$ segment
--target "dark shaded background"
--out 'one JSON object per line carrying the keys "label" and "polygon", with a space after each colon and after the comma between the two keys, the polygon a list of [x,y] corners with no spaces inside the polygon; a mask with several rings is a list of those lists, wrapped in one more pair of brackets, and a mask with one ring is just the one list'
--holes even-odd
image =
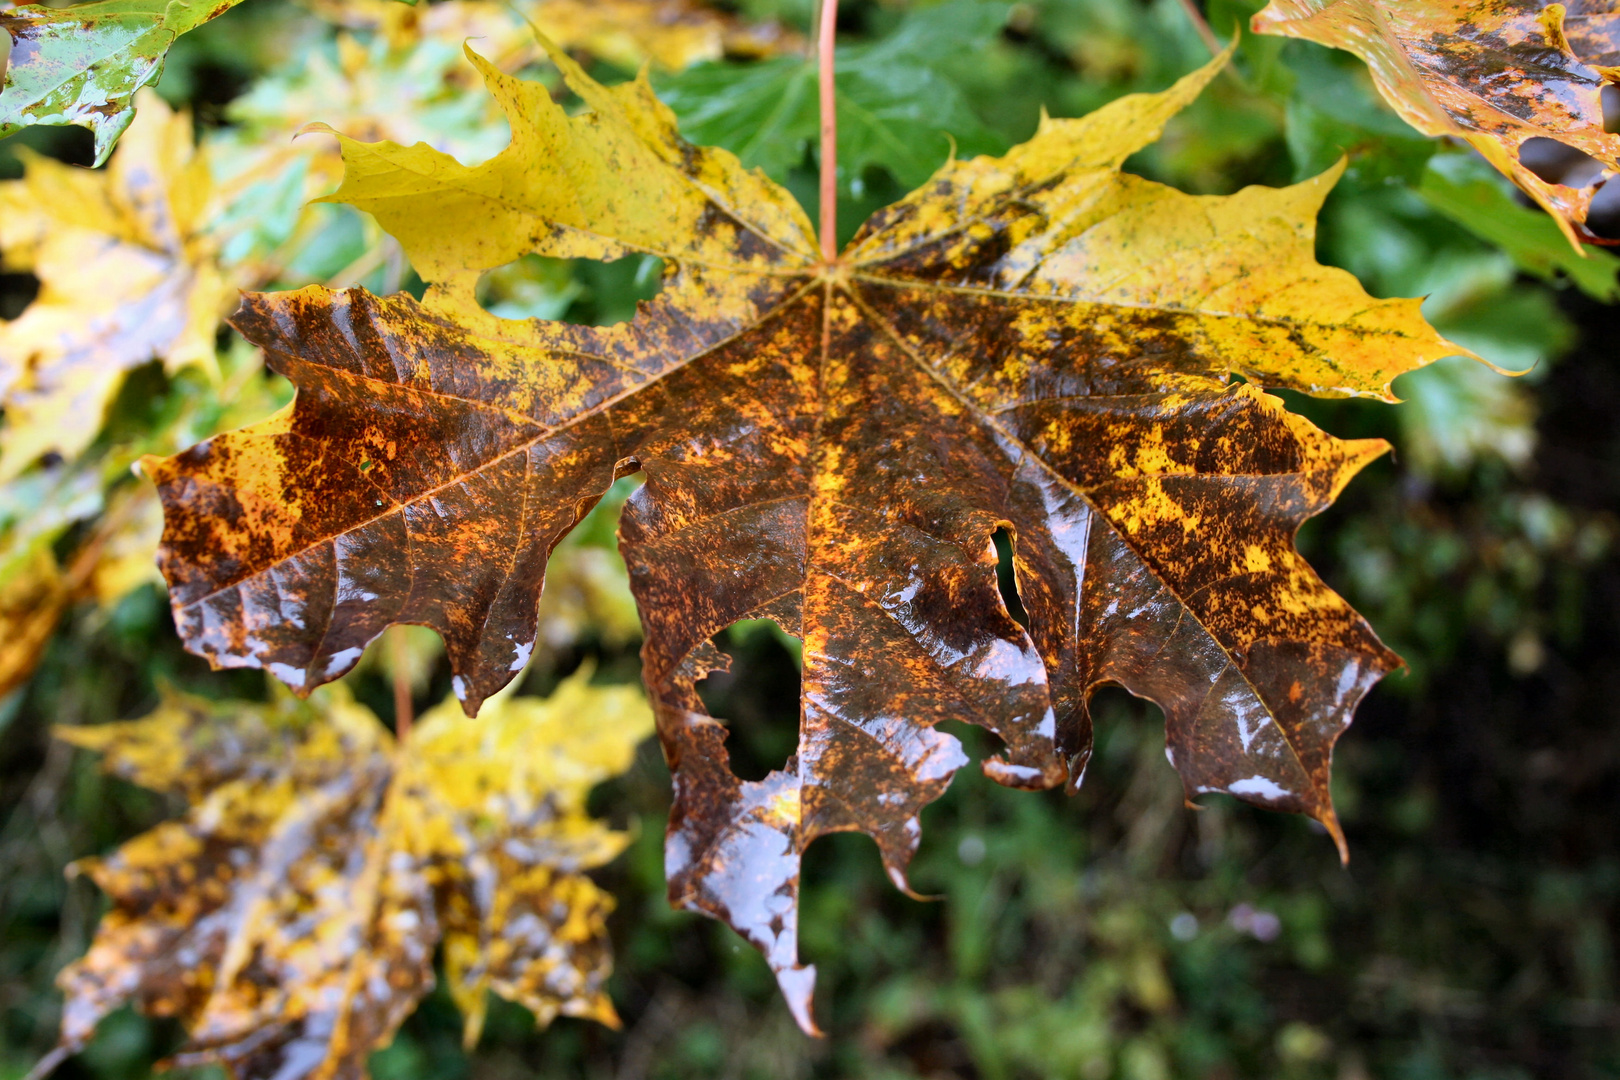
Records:
{"label": "dark shaded background", "polygon": [[[655,747],[592,800],[600,813],[640,831],[631,852],[598,876],[621,902],[613,921],[621,1033],[566,1019],[537,1034],[521,1009],[498,1005],[476,1053],[462,1053],[455,1009],[440,991],[372,1063],[377,1080],[546,1077],[1011,1077],[1578,1080],[1620,1077],[1620,1018],[1614,945],[1620,921],[1620,568],[1612,542],[1620,500],[1620,369],[1615,308],[1511,271],[1448,300],[1441,325],[1544,361],[1517,390],[1533,406],[1534,454],[1517,463],[1491,450],[1500,399],[1469,399],[1454,408],[1296,401],[1336,435],[1384,435],[1396,443],[1300,541],[1315,564],[1412,663],[1371,695],[1337,753],[1337,797],[1354,857],[1347,870],[1313,824],[1212,797],[1198,813],[1184,809],[1156,711],[1115,691],[1098,699],[1099,751],[1080,795],[1011,793],[967,769],[925,817],[913,884],[941,901],[916,903],[891,889],[864,837],[821,840],[806,859],[802,951],[820,970],[821,1042],[797,1033],[761,959],[728,930],[664,904],[660,845],[669,779]],[[58,1006],[49,978],[83,949],[101,906],[92,886],[61,877],[71,859],[104,851],[180,808],[96,772],[92,759],[48,738],[48,725],[134,717],[152,706],[156,679],[215,694],[263,695],[259,675],[211,673],[180,649],[160,593],[134,594],[108,618],[82,610],[60,630],[36,679],[0,708],[0,1077],[18,1077],[52,1042]],[[1411,171],[1434,147],[1394,129],[1371,144],[1318,146],[1300,135],[1313,81],[1358,77],[1356,65],[1302,43],[1245,45],[1240,71],[1132,167],[1197,191],[1287,181],[1350,149],[1353,169],[1326,212],[1321,257],[1357,271],[1376,294],[1440,291],[1435,267],[1501,261],[1484,243],[1410,198]],[[1028,135],[1038,103],[1071,115],[1131,89],[1160,87],[1201,58],[1177,4],[1054,2],[1013,6],[994,37],[937,60],[1004,143]],[[793,745],[798,670],[790,650],[770,634],[734,632],[722,642],[737,663],[704,687],[714,711],[731,723],[737,772],[753,778],[780,764]],[[177,49],[164,89],[213,127],[232,123],[228,103],[275,61],[242,44],[275,0],[254,0]],[[135,1080],[179,1040],[176,1029],[126,1011],[107,1020],[94,1046],[61,1068],[63,1080]],[[586,657],[633,678],[636,648],[587,629],[529,680],[541,692]],[[575,267],[589,287],[569,317],[602,320],[640,286],[626,274]],[[842,27],[852,41],[883,40],[905,16],[899,5],[850,3]],[[848,197],[847,227],[898,185],[877,166]],[[134,376],[116,410],[182,391],[153,367]],[[1453,461],[1421,449],[1444,425],[1486,432]],[[66,131],[35,133],[35,145],[69,160],[87,161],[88,137]],[[30,279],[0,276],[0,317],[14,317],[32,296]],[[388,716],[388,686],[369,673],[357,692]],[[748,11],[803,19],[795,5],[757,2]],[[985,750],[975,728],[956,727],[972,752]],[[422,702],[446,692],[442,669]],[[802,187],[812,159],[785,178]]]}

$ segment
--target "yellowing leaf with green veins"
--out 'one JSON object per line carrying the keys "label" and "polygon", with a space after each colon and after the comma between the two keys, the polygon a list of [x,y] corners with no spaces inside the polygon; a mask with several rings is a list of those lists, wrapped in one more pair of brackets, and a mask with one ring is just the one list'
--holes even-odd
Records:
{"label": "yellowing leaf with green veins", "polygon": [[233,295],[215,261],[213,242],[205,231],[212,187],[205,159],[193,146],[191,121],[153,95],[143,98],[143,111],[109,168],[91,171],[28,154],[23,179],[0,183],[0,253],[8,270],[33,272],[42,282],[37,297],[16,319],[0,324],[0,397],[6,413],[0,435],[0,479],[13,477],[46,453],[75,456],[94,440],[106,409],[128,370],[159,358],[171,372],[191,364],[215,368],[215,336]]}
{"label": "yellowing leaf with green veins", "polygon": [[[186,646],[221,666],[262,666],[304,690],[340,676],[390,623],[431,625],[444,637],[455,690],[470,713],[520,672],[535,648],[549,553],[620,477],[644,474],[620,521],[620,545],[644,627],[643,668],[676,787],[665,854],[672,902],[725,919],[766,955],[799,1022],[810,1031],[814,970],[798,962],[796,923],[800,856],[819,835],[846,830],[871,835],[899,886],[920,836],[920,815],[968,758],[941,720],[981,724],[1002,741],[984,772],[1012,788],[1077,786],[1091,754],[1091,691],[1112,681],[1163,706],[1170,755],[1189,796],[1216,791],[1318,818],[1341,842],[1328,788],[1332,748],[1365,691],[1399,661],[1295,551],[1293,533],[1387,446],[1328,436],[1260,387],[1387,397],[1393,377],[1460,350],[1423,322],[1416,299],[1375,300],[1347,273],[1314,262],[1314,219],[1337,171],[1289,187],[1196,198],[1121,171],[1221,69],[1225,55],[1160,93],[1127,96],[1082,119],[1044,121],[1032,139],[1001,157],[951,161],[915,192],[871,217],[840,256],[826,261],[795,198],[727,152],[686,143],[644,79],[606,88],[552,49],[580,111],[472,56],[513,128],[508,149],[472,168],[427,147],[342,140],[347,175],[335,198],[372,213],[428,284],[423,299],[317,288],[248,297],[233,322],[299,390],[290,410],[146,467],[165,500],[164,574]],[[741,619],[768,619],[803,643],[797,752],[763,781],[740,780],[695,684],[723,662],[712,636]],[[557,257],[660,256],[666,267],[662,293],[616,327],[500,319],[477,304],[479,275],[529,253]],[[997,583],[996,533],[1009,539],[1024,621],[1004,602]]]}
{"label": "yellowing leaf with green veins", "polygon": [[168,50],[179,36],[228,11],[242,0],[103,0],[66,7],[28,5],[0,11],[0,28],[13,40],[0,98],[0,138],[34,124],[83,126],[94,134],[96,163],[103,162],[135,116],[137,91],[158,80]]}
{"label": "yellowing leaf with green veins", "polygon": [[543,1024],[560,1014],[617,1023],[603,987],[611,962],[604,921],[613,901],[582,873],[616,857],[628,838],[585,816],[590,787],[625,770],[653,720],[636,688],[592,686],[582,671],[546,699],[505,697],[474,722],[451,703],[425,715],[402,746],[339,686],[302,703],[284,695],[268,704],[214,702],[169,692],[155,713],[139,721],[55,730],[58,737],[102,754],[105,771],[191,802],[189,813],[131,840],[109,856],[76,863],[112,900],[86,955],[58,976],[65,998],[60,1045],[70,1053],[83,1048],[101,1017],[128,1002],[147,1015],[179,1018],[190,1038],[172,1060],[177,1065],[222,1064],[239,1080],[363,1078],[369,1053],[384,1046],[434,981],[433,952],[442,940],[451,993],[466,1014],[469,1042],[476,1039],[490,991],[522,1004]]}

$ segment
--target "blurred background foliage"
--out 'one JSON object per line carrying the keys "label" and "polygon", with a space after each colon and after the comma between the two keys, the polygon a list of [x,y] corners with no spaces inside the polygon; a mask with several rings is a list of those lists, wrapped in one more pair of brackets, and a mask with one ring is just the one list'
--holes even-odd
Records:
{"label": "blurred background foliage", "polygon": [[[519,1008],[497,1004],[478,1049],[466,1054],[448,997],[431,997],[372,1066],[377,1079],[726,1077],[1453,1080],[1620,1078],[1620,813],[1620,369],[1614,347],[1617,258],[1601,250],[1577,259],[1548,221],[1465,149],[1417,136],[1381,104],[1356,60],[1306,43],[1246,36],[1231,68],[1130,169],[1195,192],[1287,183],[1348,160],[1322,218],[1318,257],[1353,271],[1376,296],[1422,295],[1435,325],[1519,379],[1458,359],[1401,378],[1404,405],[1298,399],[1290,403],[1340,436],[1385,436],[1396,446],[1300,537],[1303,550],[1410,664],[1373,693],[1337,753],[1336,796],[1355,858],[1345,870],[1313,824],[1211,797],[1199,811],[1184,808],[1155,710],[1115,691],[1097,699],[1099,750],[1079,795],[1010,793],[968,769],[925,817],[913,884],[940,901],[920,904],[893,891],[863,837],[830,836],[806,857],[802,950],[820,969],[824,1042],[797,1033],[759,956],[723,926],[667,908],[660,859],[669,777],[654,745],[592,807],[639,838],[599,879],[616,894],[614,991],[622,1032],[564,1019],[539,1034]],[[50,978],[85,947],[102,900],[61,870],[179,811],[162,798],[97,773],[92,758],[48,738],[48,725],[135,717],[153,706],[162,680],[211,696],[264,697],[261,675],[214,672],[179,648],[150,560],[158,522],[130,462],[268,414],[290,393],[225,329],[215,371],[147,363],[128,372],[88,450],[46,456],[0,486],[0,665],[13,687],[0,703],[0,1074],[19,1078],[53,1041],[59,1006]],[[212,180],[207,250],[230,285],[261,288],[361,283],[380,293],[421,287],[397,248],[364,214],[307,200],[331,191],[340,172],[331,139],[295,132],[316,119],[359,137],[428,142],[471,163],[494,155],[507,133],[460,51],[464,38],[508,68],[550,79],[517,12],[483,0],[405,6],[382,0],[255,0],[179,41],[158,92],[193,117]],[[846,232],[956,154],[998,152],[1031,134],[1041,113],[1076,116],[1126,92],[1161,88],[1208,56],[1179,0],[849,0],[840,14],[841,214]],[[802,53],[810,0],[741,0],[732,4],[518,1],[521,9],[609,78],[628,78],[644,60],[690,139],[727,146],[814,203],[814,66]],[[525,692],[544,693],[587,659],[610,681],[636,678],[639,627],[612,539],[627,480],[557,550]],[[735,665],[702,686],[746,779],[780,765],[795,741],[797,662],[792,640],[742,624],[721,638]],[[485,275],[480,300],[500,316],[616,323],[658,289],[657,260],[573,264],[529,257]],[[123,1011],[60,1074],[78,1080],[138,1080],[178,1041],[175,1028]],[[424,705],[445,695],[449,676],[431,632],[409,632],[349,677],[357,695],[386,717],[396,663]],[[79,129],[36,129],[0,145],[0,179],[23,175],[23,148],[83,165],[91,140]],[[0,319],[26,311],[40,281],[16,270],[0,276]],[[1252,0],[1208,0],[1207,19],[1221,38],[1247,23]]]}

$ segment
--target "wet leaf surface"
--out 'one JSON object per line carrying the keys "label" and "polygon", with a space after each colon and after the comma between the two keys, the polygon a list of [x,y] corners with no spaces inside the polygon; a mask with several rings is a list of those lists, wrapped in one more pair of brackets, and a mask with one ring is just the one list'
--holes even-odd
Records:
{"label": "wet leaf surface", "polygon": [[1274,0],[1251,21],[1255,32],[1297,37],[1351,52],[1365,61],[1383,97],[1410,125],[1428,134],[1461,137],[1552,215],[1571,243],[1605,242],[1584,227],[1595,190],[1589,178],[1576,185],[1546,180],[1521,159],[1529,139],[1551,139],[1596,160],[1604,170],[1620,170],[1620,136],[1606,131],[1601,90],[1620,68],[1620,17],[1603,5],[1544,3],[1539,0]]}
{"label": "wet leaf surface", "polygon": [[[1327,789],[1331,748],[1368,686],[1399,662],[1294,551],[1292,534],[1386,444],[1335,440],[1259,388],[1384,397],[1394,376],[1459,350],[1422,321],[1416,300],[1372,300],[1349,274],[1314,263],[1314,218],[1337,173],[1285,188],[1197,198],[1119,171],[1218,71],[1224,56],[1162,93],[1125,97],[1081,120],[1052,120],[1004,157],[958,161],[867,222],[835,265],[821,263],[809,223],[791,195],[726,152],[686,144],[644,81],[604,89],[556,51],[552,55],[586,110],[570,117],[545,89],[475,61],[513,124],[511,147],[471,169],[425,146],[342,142],[348,173],[337,198],[369,212],[398,239],[428,287],[423,299],[317,288],[248,298],[234,322],[299,389],[295,405],[262,424],[146,464],[166,503],[163,567],[187,646],[221,666],[262,666],[303,691],[340,676],[391,622],[430,625],[444,637],[458,695],[469,714],[522,669],[533,649],[547,553],[617,478],[640,470],[646,482],[627,502],[619,536],[644,628],[643,670],[676,786],[665,861],[673,902],[723,918],[767,955],[799,1023],[810,1030],[814,969],[799,964],[796,923],[800,854],[818,835],[857,830],[874,838],[897,885],[919,840],[919,814],[968,758],[939,720],[975,722],[1002,742],[983,770],[1012,788],[1079,785],[1091,751],[1090,692],[1112,681],[1164,708],[1169,754],[1189,796],[1214,791],[1315,817],[1339,836]],[[742,781],[728,769],[724,727],[705,712],[695,684],[726,661],[709,639],[739,619],[770,619],[804,644],[798,752],[761,781]],[[557,257],[661,256],[665,287],[631,322],[605,328],[495,318],[476,303],[479,273],[530,252]],[[1003,606],[993,536],[1007,534],[1028,631]]]}
{"label": "wet leaf surface", "polygon": [[141,786],[182,796],[192,805],[186,816],[142,834],[107,857],[75,863],[113,901],[86,955],[57,979],[66,997],[60,1042],[72,1052],[85,1046],[100,1019],[128,1001],[148,1015],[178,1017],[190,1036],[173,1065],[221,1064],[242,1080],[365,1076],[367,1056],[384,1045],[434,982],[433,951],[442,942],[450,994],[463,1012],[469,1046],[482,1030],[489,991],[524,1005],[544,1025],[560,1014],[618,1023],[603,986],[612,963],[604,921],[613,901],[582,873],[615,858],[629,839],[586,816],[583,806],[590,787],[625,770],[653,721],[641,694],[631,687],[592,686],[582,671],[546,699],[503,697],[474,722],[452,702],[425,715],[402,746],[340,686],[302,703],[284,695],[273,703],[217,702],[171,693],[154,713],[140,721],[55,729],[58,737],[103,754],[103,769]]}

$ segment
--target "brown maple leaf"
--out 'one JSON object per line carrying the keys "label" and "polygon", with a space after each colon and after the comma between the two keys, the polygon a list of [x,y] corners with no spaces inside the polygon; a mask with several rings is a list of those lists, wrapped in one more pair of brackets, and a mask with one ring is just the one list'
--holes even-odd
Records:
{"label": "brown maple leaf", "polygon": [[1620,136],[1606,129],[1601,96],[1605,81],[1620,81],[1620,16],[1605,5],[1549,3],[1545,0],[1273,0],[1251,20],[1255,32],[1292,36],[1350,51],[1365,61],[1384,99],[1412,126],[1427,134],[1461,137],[1548,211],[1578,251],[1581,241],[1612,244],[1584,227],[1597,184],[1576,187],[1544,179],[1520,160],[1528,139],[1552,139],[1597,159],[1607,174],[1620,168]]}
{"label": "brown maple leaf", "polygon": [[[1314,217],[1338,171],[1292,187],[1195,198],[1119,171],[1216,74],[1225,56],[1159,94],[1128,96],[1081,120],[1052,120],[1004,158],[949,162],[925,187],[873,217],[836,262],[822,262],[808,221],[791,195],[725,152],[686,144],[644,80],[604,89],[552,52],[587,111],[570,118],[543,87],[507,76],[472,56],[513,124],[510,148],[472,169],[426,147],[343,142],[348,177],[335,197],[375,214],[430,285],[423,301],[317,288],[248,298],[234,322],[299,389],[293,409],[148,467],[166,503],[163,567],[186,645],[221,666],[263,666],[304,690],[341,675],[389,623],[432,625],[445,639],[457,693],[470,713],[528,660],[547,553],[617,478],[640,469],[646,482],[626,506],[619,535],[646,633],[642,664],[676,786],[665,857],[673,902],[723,918],[766,954],[800,1023],[809,1029],[813,971],[796,956],[799,856],[818,835],[853,829],[873,836],[897,885],[918,840],[918,815],[967,760],[939,720],[965,720],[993,731],[1005,749],[982,766],[997,782],[1030,789],[1080,783],[1092,745],[1087,697],[1110,681],[1163,706],[1169,753],[1190,794],[1215,791],[1316,817],[1339,837],[1327,789],[1331,748],[1368,686],[1399,662],[1296,553],[1291,539],[1385,443],[1333,439],[1255,385],[1386,397],[1393,376],[1457,350],[1422,321],[1416,300],[1373,300],[1349,274],[1313,262]],[[709,638],[740,618],[769,618],[804,642],[799,751],[762,782],[742,782],[729,771],[724,728],[705,713],[694,684],[723,661]],[[473,299],[479,273],[528,253],[609,259],[640,251],[666,259],[664,291],[628,324],[599,328],[491,317]],[[1010,534],[1028,631],[1012,618],[998,591],[993,534]]]}
{"label": "brown maple leaf", "polygon": [[101,1017],[128,1001],[148,1015],[178,1017],[190,1036],[175,1065],[222,1064],[241,1080],[357,1078],[433,983],[433,950],[442,940],[451,995],[464,1014],[467,1044],[478,1040],[490,990],[527,1007],[543,1025],[561,1013],[618,1024],[603,987],[612,962],[604,922],[613,900],[580,872],[616,857],[629,838],[585,816],[584,801],[593,785],[628,768],[636,746],[652,729],[652,716],[635,688],[591,686],[584,670],[546,699],[507,697],[474,722],[452,702],[426,714],[400,748],[372,714],[336,686],[309,702],[213,702],[172,693],[144,720],[55,731],[59,738],[102,752],[104,769],[142,786],[183,796],[192,806],[187,815],[132,839],[109,857],[76,863],[113,901],[86,955],[57,978],[66,997],[58,1055],[83,1048]]}

